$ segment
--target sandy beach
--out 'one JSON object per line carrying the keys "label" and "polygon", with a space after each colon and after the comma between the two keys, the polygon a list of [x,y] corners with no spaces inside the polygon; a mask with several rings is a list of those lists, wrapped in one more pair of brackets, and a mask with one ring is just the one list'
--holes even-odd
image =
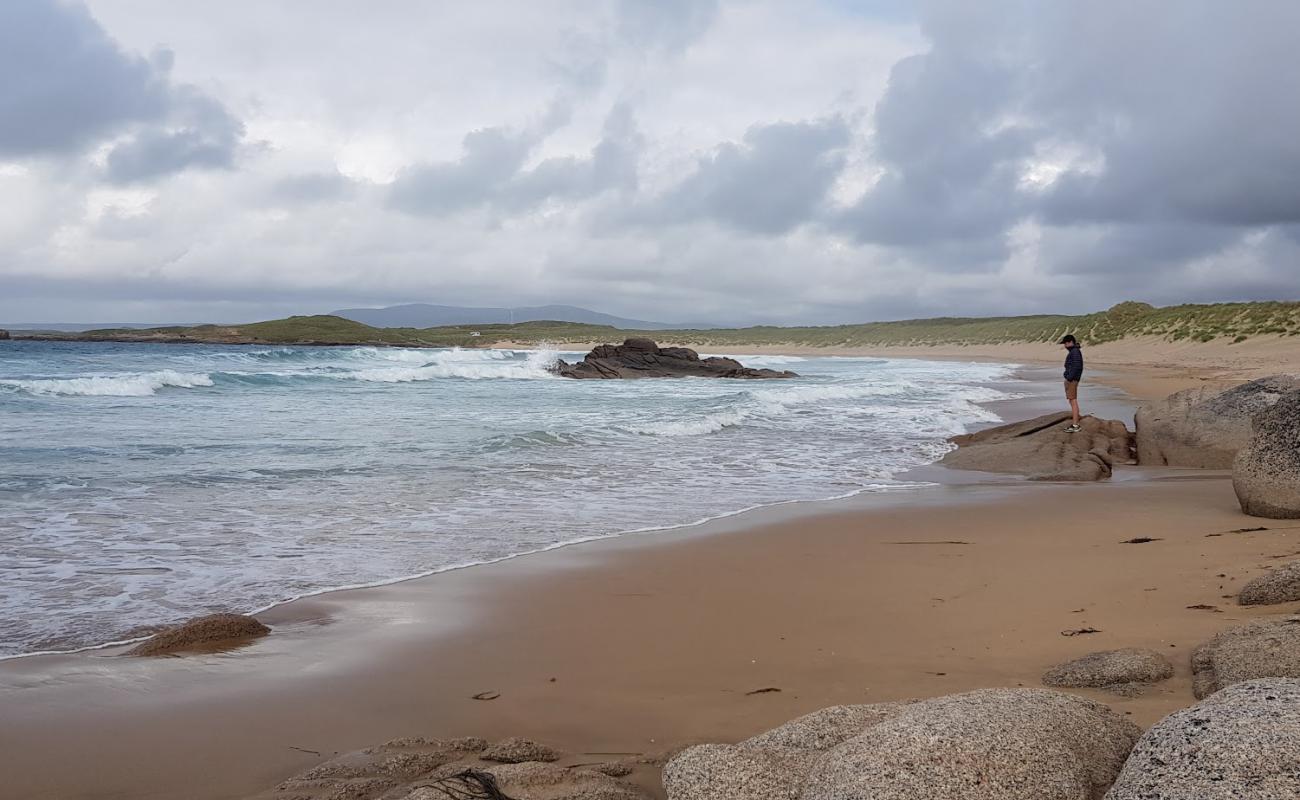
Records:
{"label": "sandy beach", "polygon": [[[1005,478],[928,468],[916,474],[939,485],[766,509],[692,528],[599,541],[382,587],[332,593],[287,604],[260,615],[274,633],[244,648],[175,658],[119,658],[114,650],[0,661],[0,796],[19,798],[236,798],[255,793],[335,755],[399,736],[528,736],[579,755],[569,761],[655,753],[698,741],[735,741],[805,712],[835,704],[934,696],[980,687],[1035,685],[1049,665],[1099,649],[1137,645],[1167,651],[1178,668],[1175,678],[1132,699],[1081,689],[1145,725],[1192,702],[1187,657],[1194,645],[1231,623],[1288,612],[1292,606],[1240,609],[1231,598],[1241,583],[1300,550],[1300,526],[1242,516],[1226,473],[1123,467],[1110,482],[1085,485],[1031,485]],[[1105,380],[1140,399],[1256,368],[1222,361],[1175,371],[1122,363],[1106,364]],[[1131,414],[1133,401],[1096,385],[1084,408]],[[984,357],[1033,363],[1053,356],[1039,347],[1033,360],[1013,350],[925,354],[932,357]],[[1011,402],[996,409],[1007,420],[1039,413],[1034,404]],[[635,779],[659,793],[654,771],[648,768]],[[1046,369],[1026,373],[1051,381]]]}

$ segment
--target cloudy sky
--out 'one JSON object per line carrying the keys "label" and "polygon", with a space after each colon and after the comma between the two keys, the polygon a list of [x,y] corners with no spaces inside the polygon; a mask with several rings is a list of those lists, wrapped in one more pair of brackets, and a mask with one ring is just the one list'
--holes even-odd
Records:
{"label": "cloudy sky", "polygon": [[0,5],[0,321],[237,321],[406,301],[499,306],[563,302],[645,319],[747,323],[840,322],[936,315],[1090,311],[1130,298],[1156,303],[1300,297],[1300,3],[1289,0],[1082,0],[1078,2],[849,0],[572,0],[441,2],[434,0],[229,0],[217,4],[164,0],[5,0]]}

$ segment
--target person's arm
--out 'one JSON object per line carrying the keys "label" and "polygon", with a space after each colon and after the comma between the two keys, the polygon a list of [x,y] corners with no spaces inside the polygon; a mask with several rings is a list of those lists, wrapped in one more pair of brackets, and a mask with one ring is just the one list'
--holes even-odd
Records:
{"label": "person's arm", "polygon": [[1068,356],[1066,364],[1066,380],[1071,381],[1080,381],[1083,371],[1083,358],[1081,353],[1078,348],[1072,348]]}

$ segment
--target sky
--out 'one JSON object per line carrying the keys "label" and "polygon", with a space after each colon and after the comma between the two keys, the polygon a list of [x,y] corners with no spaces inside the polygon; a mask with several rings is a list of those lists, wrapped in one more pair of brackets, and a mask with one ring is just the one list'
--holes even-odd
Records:
{"label": "sky", "polygon": [[1291,0],[1059,0],[860,0],[572,0],[441,2],[434,0],[225,0],[5,0],[0,5],[0,322],[235,322],[407,302],[495,306],[567,303],[640,319],[746,324],[839,323],[927,316],[1089,312],[1130,298],[1158,304],[1300,297],[1300,4]]}

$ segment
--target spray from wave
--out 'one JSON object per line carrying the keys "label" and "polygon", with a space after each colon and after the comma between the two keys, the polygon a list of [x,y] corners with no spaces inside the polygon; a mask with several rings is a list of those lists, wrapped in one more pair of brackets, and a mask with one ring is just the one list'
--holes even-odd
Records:
{"label": "spray from wave", "polygon": [[212,387],[214,382],[207,373],[184,373],[171,370],[162,370],[147,373],[91,376],[72,378],[60,378],[17,380],[0,380],[0,385],[35,395],[66,396],[98,396],[141,397],[153,395],[165,387],[185,388]]}

